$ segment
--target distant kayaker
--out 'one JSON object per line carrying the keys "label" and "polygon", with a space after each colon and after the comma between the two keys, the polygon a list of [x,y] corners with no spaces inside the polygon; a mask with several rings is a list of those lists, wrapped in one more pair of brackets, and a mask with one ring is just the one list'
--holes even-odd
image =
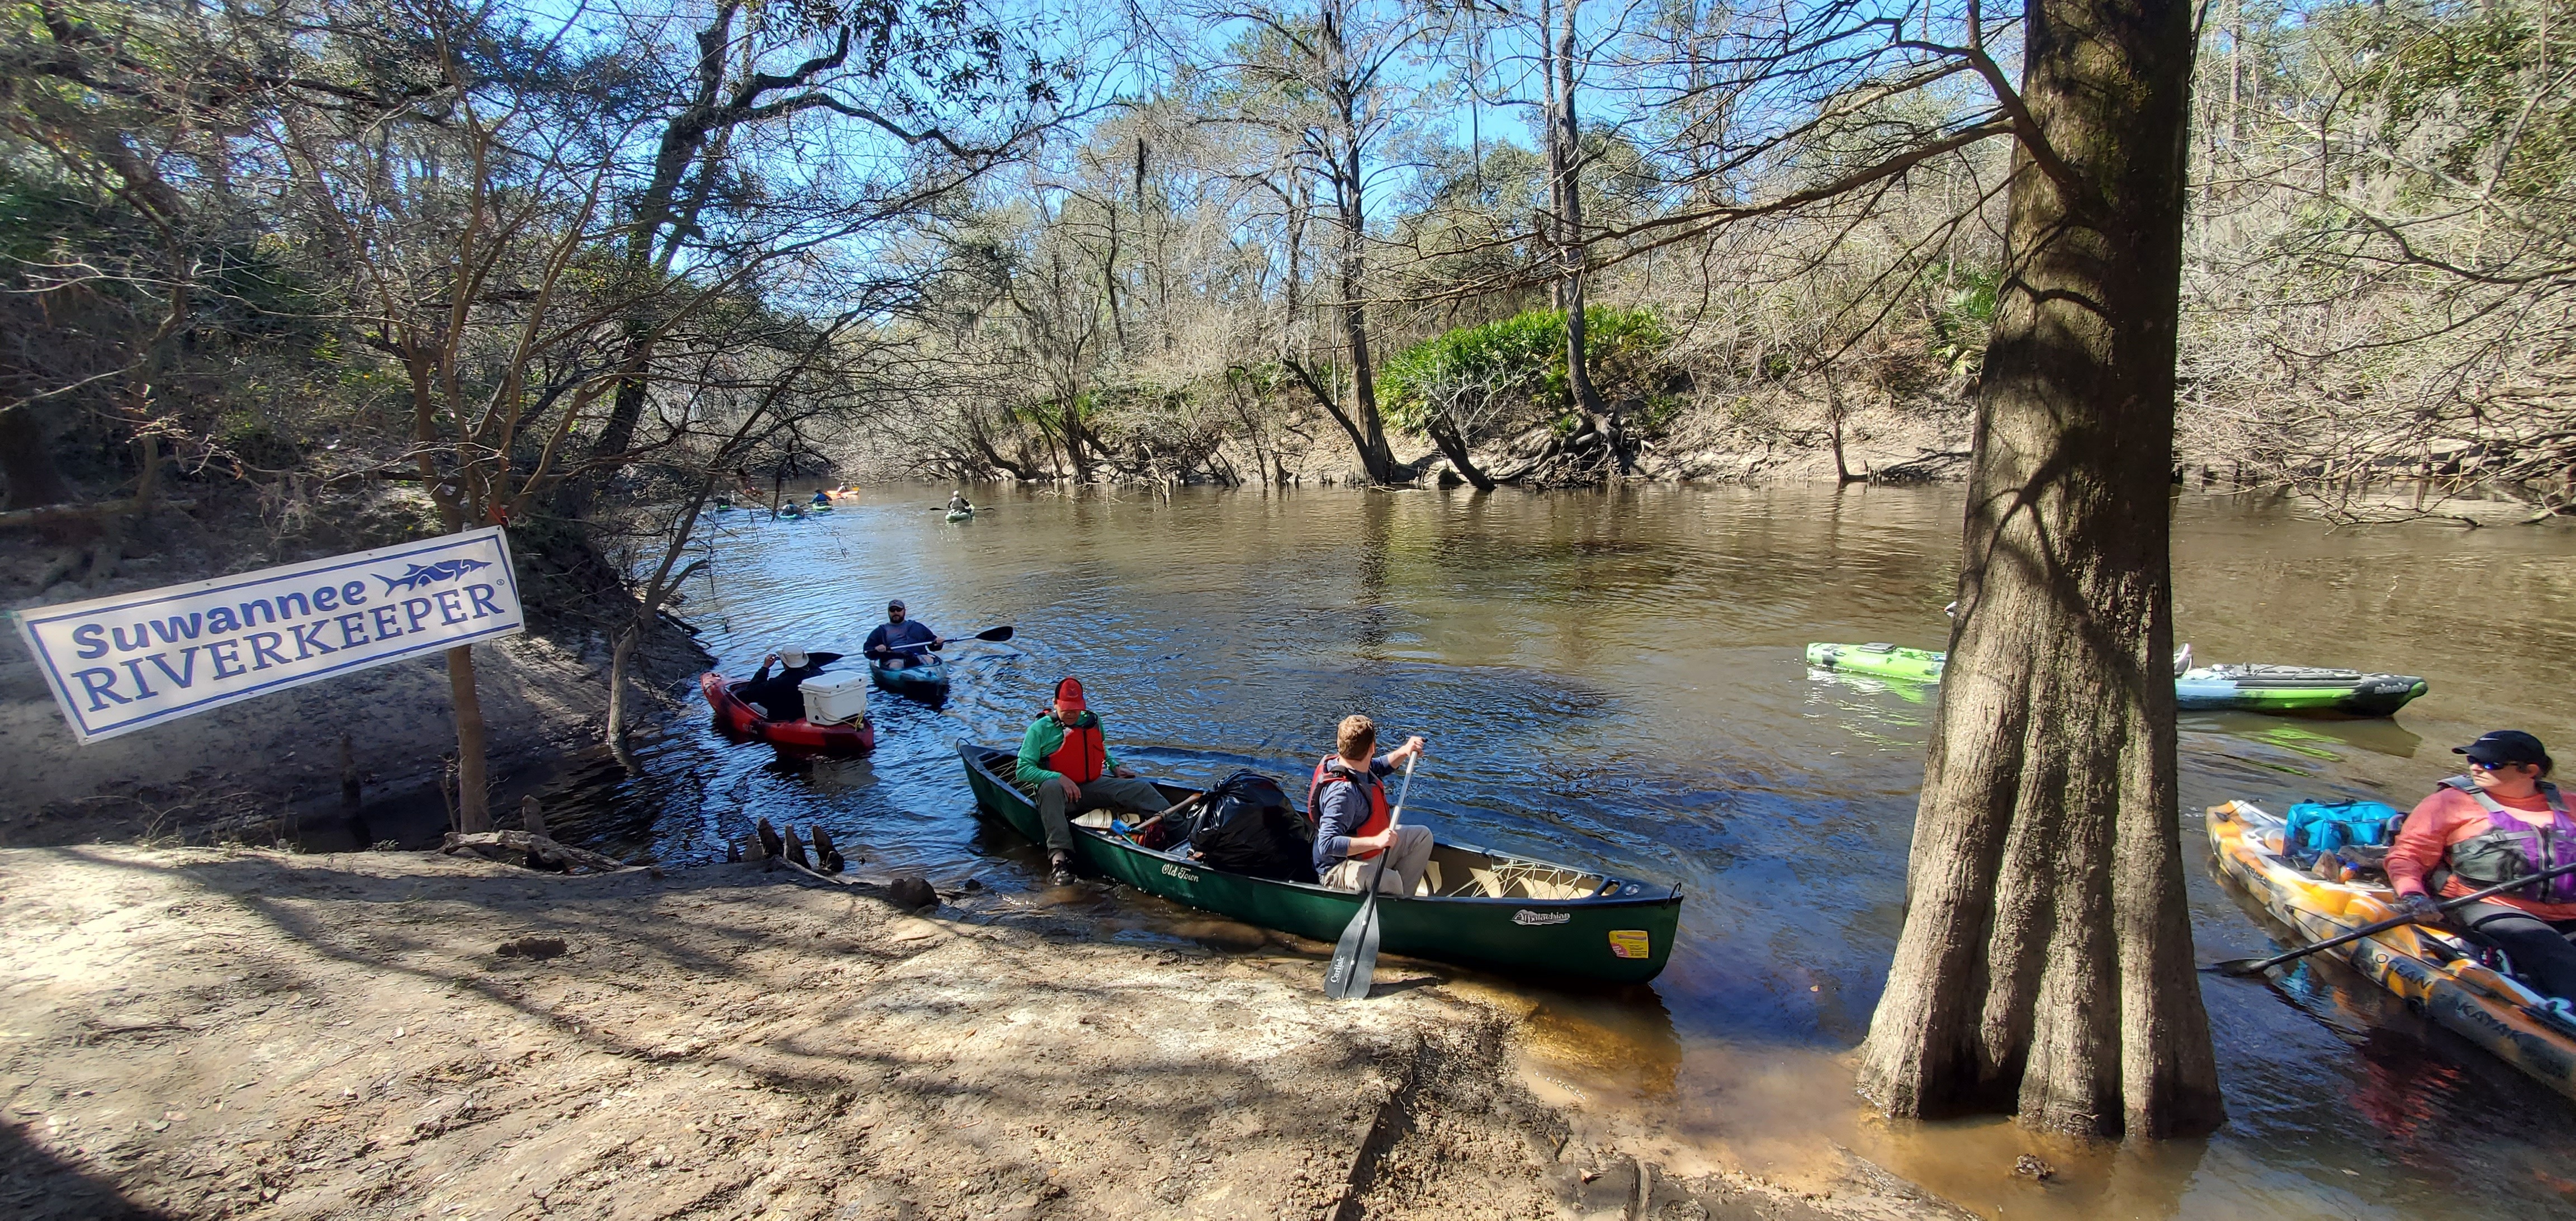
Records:
{"label": "distant kayaker", "polygon": [[973,507],[961,490],[952,491],[952,496],[948,506],[948,512],[973,512]]}
{"label": "distant kayaker", "polygon": [[811,502],[814,506],[827,507],[831,504],[831,496],[827,491],[819,490],[812,495]]}
{"label": "distant kayaker", "polygon": [[946,642],[926,625],[908,619],[905,603],[898,598],[887,605],[887,622],[876,627],[863,642],[863,652],[877,665],[891,670],[928,661],[926,651],[937,651]]}
{"label": "distant kayaker", "polygon": [[[770,720],[793,720],[803,716],[803,698],[798,689],[799,684],[821,672],[829,664],[843,655],[830,652],[812,652],[796,647],[789,647],[767,655],[759,669],[736,693],[739,698],[764,710]],[[769,669],[774,662],[783,668],[774,676]]]}
{"label": "distant kayaker", "polygon": [[1308,807],[1315,820],[1314,864],[1322,886],[1357,892],[1367,885],[1381,853],[1387,857],[1376,884],[1379,892],[1411,896],[1425,871],[1434,845],[1429,828],[1412,824],[1390,826],[1393,815],[1382,779],[1424,753],[1425,741],[1417,735],[1383,757],[1372,758],[1378,732],[1372,718],[1355,713],[1339,722],[1335,752],[1320,759],[1310,783]]}
{"label": "distant kayaker", "polygon": [[[2544,780],[2555,765],[2536,736],[2517,730],[2497,730],[2454,752],[2467,756],[2468,774],[2448,779],[2407,816],[2386,859],[2386,870],[2406,912],[2426,922],[2441,920],[2432,892],[2451,897],[2576,861],[2576,821],[2558,787]],[[2576,1001],[2576,948],[2565,937],[2576,930],[2576,875],[2569,875],[2453,910],[2448,923],[2502,949],[2524,981],[2543,993]]]}
{"label": "distant kayaker", "polygon": [[1079,680],[1069,676],[1058,683],[1049,711],[1026,729],[1014,772],[1018,785],[1033,792],[1046,835],[1052,883],[1063,886],[1072,882],[1073,837],[1067,812],[1116,809],[1147,815],[1167,809],[1170,803],[1155,786],[1119,764],[1108,752],[1098,718],[1088,710]]}

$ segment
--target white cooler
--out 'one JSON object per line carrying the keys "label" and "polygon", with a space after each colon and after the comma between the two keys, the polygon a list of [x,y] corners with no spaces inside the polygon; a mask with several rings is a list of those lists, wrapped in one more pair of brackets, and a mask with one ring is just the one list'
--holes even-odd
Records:
{"label": "white cooler", "polygon": [[867,711],[867,689],[870,683],[870,677],[862,671],[842,674],[822,674],[802,681],[798,688],[803,700],[806,720],[816,724],[841,724],[862,719]]}

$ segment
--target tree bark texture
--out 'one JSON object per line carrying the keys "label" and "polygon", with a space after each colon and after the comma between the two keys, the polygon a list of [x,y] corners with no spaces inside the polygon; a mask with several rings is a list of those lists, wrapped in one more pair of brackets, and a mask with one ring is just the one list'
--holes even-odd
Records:
{"label": "tree bark texture", "polygon": [[2169,489],[2192,8],[2178,0],[2032,0],[2023,94],[2032,118],[2015,151],[2006,265],[1976,424],[1959,606],[1912,847],[1906,922],[1859,1067],[1862,1092],[1892,1114],[1915,1117],[2012,1110],[2026,1126],[2091,1136],[2171,1137],[2210,1130],[2224,1117],[2187,916],[2177,808],[2169,552]]}

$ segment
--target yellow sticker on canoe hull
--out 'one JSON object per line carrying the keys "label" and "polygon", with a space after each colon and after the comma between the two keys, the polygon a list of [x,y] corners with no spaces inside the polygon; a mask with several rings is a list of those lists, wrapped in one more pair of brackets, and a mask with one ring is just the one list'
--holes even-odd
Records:
{"label": "yellow sticker on canoe hull", "polygon": [[1610,930],[1608,936],[1611,952],[1617,957],[1625,959],[1644,959],[1650,957],[1650,939],[1647,930]]}

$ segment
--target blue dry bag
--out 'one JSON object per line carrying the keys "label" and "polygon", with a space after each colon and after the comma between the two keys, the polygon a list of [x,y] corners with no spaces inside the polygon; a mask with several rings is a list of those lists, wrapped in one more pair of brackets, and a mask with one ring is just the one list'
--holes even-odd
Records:
{"label": "blue dry bag", "polygon": [[2302,866],[2312,864],[2318,855],[2352,845],[2384,845],[2390,842],[2404,815],[2393,807],[2378,801],[2358,801],[2332,804],[2302,801],[2287,810],[2283,855]]}

